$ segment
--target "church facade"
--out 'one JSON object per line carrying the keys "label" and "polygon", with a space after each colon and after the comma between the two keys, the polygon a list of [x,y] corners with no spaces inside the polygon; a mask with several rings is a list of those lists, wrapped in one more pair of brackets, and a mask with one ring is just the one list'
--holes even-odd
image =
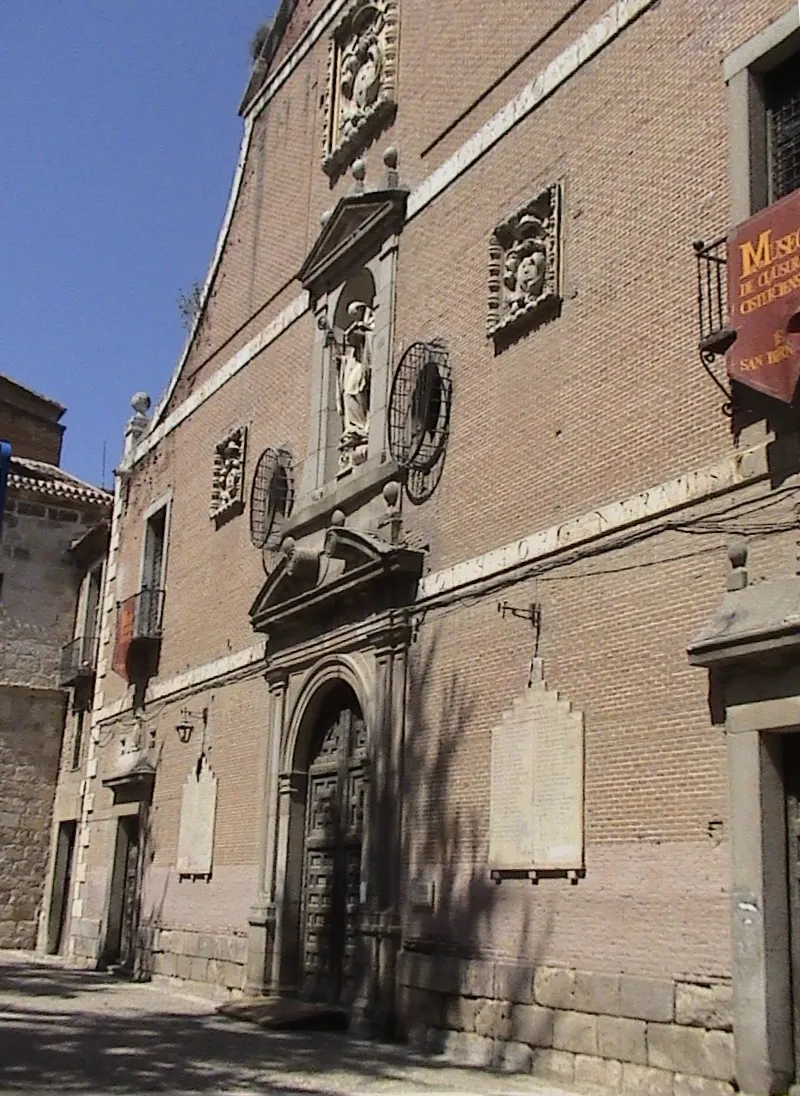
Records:
{"label": "church facade", "polygon": [[[96,683],[70,899],[69,953],[76,963],[124,967],[216,995],[290,995],[346,1010],[354,1029],[399,1035],[462,1060],[659,1093],[769,1093],[794,1080],[800,1003],[792,1000],[796,864],[793,728],[798,724],[795,634],[797,434],[791,403],[750,385],[759,363],[726,374],[725,245],[706,245],[800,186],[791,122],[800,97],[790,61],[800,42],[797,7],[782,0],[712,3],[599,0],[559,13],[509,2],[426,5],[418,0],[284,0],[262,44],[241,107],[245,134],[228,207],[189,342],[158,405],[138,393],[117,474]],[[788,369],[794,329],[789,319],[772,364]],[[769,243],[750,258],[770,266]]]}

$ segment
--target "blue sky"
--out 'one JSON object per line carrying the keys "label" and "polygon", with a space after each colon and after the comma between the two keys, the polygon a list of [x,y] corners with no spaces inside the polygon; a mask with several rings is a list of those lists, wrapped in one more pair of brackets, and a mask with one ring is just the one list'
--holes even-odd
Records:
{"label": "blue sky", "polygon": [[100,480],[103,442],[107,442],[107,478],[121,451],[122,433],[134,391],[144,388],[155,402],[167,384],[186,338],[176,300],[179,293],[205,277],[232,180],[243,126],[236,110],[249,73],[249,38],[275,7],[271,0],[0,0],[0,370],[67,405],[63,466],[94,482]]}

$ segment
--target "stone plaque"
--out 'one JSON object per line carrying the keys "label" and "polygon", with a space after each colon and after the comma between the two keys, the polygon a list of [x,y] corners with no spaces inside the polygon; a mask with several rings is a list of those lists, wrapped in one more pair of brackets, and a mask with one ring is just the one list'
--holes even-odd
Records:
{"label": "stone plaque", "polygon": [[492,743],[489,862],[492,870],[574,870],[583,867],[583,809],[584,741],[583,716],[544,683],[541,660],[535,660],[531,684],[522,697],[517,699],[492,733]]}
{"label": "stone plaque", "polygon": [[526,722],[510,719],[492,732],[490,830],[490,862],[492,867],[529,868],[534,864],[534,830],[533,803],[534,781],[534,741]]}
{"label": "stone plaque", "polygon": [[179,833],[177,867],[180,875],[209,876],[212,869],[213,847],[218,779],[210,768],[207,757],[203,753],[185,781],[182,798]]}
{"label": "stone plaque", "polygon": [[435,902],[435,885],[432,881],[417,879],[412,882],[410,890],[411,906],[413,911],[422,912],[428,912],[433,910]]}

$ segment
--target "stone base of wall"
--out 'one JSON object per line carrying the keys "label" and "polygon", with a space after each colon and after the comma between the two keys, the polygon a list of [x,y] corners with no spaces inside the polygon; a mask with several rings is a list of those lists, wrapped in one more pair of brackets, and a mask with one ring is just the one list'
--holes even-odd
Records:
{"label": "stone base of wall", "polygon": [[532,1073],[569,1082],[594,1083],[645,1096],[733,1096],[734,1051],[730,984],[663,980],[550,967],[531,967],[494,960],[469,960],[404,952],[400,956],[398,1009],[401,1030],[415,1047],[443,1055],[458,1063]]}
{"label": "stone base of wall", "polygon": [[101,927],[99,920],[92,918],[73,918],[70,925],[70,949],[68,956],[71,965],[83,968],[95,968],[99,962]]}
{"label": "stone base of wall", "polygon": [[161,928],[152,932],[142,942],[139,964],[143,973],[149,973],[155,982],[165,982],[187,991],[222,1000],[241,994],[245,985],[247,942],[247,935],[203,933],[185,930]]}

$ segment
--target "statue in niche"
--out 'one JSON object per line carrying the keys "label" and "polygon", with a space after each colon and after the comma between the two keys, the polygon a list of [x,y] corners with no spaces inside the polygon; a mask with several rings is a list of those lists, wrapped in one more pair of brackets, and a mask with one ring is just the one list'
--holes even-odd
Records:
{"label": "statue in niche", "polygon": [[374,309],[366,302],[354,301],[349,304],[347,311],[351,321],[344,334],[343,349],[337,360],[337,372],[336,403],[342,430],[339,445],[339,467],[340,475],[366,459],[369,428],[370,390],[372,363],[372,347],[374,331]]}
{"label": "statue in niche", "polygon": [[339,135],[345,142],[357,129],[362,120],[379,97],[384,64],[384,49],[382,38],[384,20],[380,10],[369,6],[364,13],[365,19],[343,48],[341,58]]}
{"label": "statue in niche", "polygon": [[516,240],[506,253],[504,267],[503,280],[506,292],[505,303],[510,317],[537,300],[543,291],[547,270],[546,247],[546,226],[537,216],[526,214],[520,218],[515,228]]}

